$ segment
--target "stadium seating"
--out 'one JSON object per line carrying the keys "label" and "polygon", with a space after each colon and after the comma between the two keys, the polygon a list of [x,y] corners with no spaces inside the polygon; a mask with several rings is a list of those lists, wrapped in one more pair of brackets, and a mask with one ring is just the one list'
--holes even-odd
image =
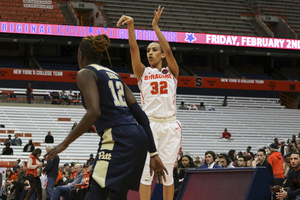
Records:
{"label": "stadium seating", "polygon": [[221,1],[217,0],[209,1],[197,1],[193,0],[179,1],[167,1],[155,0],[145,3],[147,0],[136,1],[132,0],[128,1],[120,0],[113,0],[109,1],[106,1],[104,11],[106,14],[108,21],[108,26],[114,27],[117,21],[123,14],[132,16],[135,21],[135,28],[152,29],[151,23],[153,18],[153,11],[159,5],[166,7],[160,23],[161,30],[176,31],[201,32],[222,34],[245,35],[258,36],[258,33],[249,21],[240,18],[240,13],[244,13],[251,12],[246,3],[242,0],[228,1]]}
{"label": "stadium seating", "polygon": [[40,23],[59,24],[65,24],[65,20],[61,10],[59,8],[54,1],[52,3],[53,9],[36,8],[30,7],[25,7],[24,3],[23,2],[18,0],[14,1],[5,0],[1,2],[0,3],[0,21],[22,22]]}
{"label": "stadium seating", "polygon": [[[208,150],[213,150],[218,153],[227,152],[231,149],[239,151],[245,151],[247,146],[252,146],[254,152],[261,147],[266,146],[273,141],[274,137],[278,137],[280,141],[289,138],[294,134],[298,134],[299,130],[297,126],[300,112],[297,110],[286,109],[278,103],[278,99],[264,98],[228,97],[228,107],[221,106],[224,97],[219,96],[177,95],[177,107],[182,100],[187,104],[200,104],[202,101],[206,107],[206,111],[194,110],[178,110],[177,117],[180,121],[183,129],[182,138],[182,151],[193,156],[204,156],[204,152]],[[0,106],[0,118],[1,124],[5,124],[6,128],[0,130],[14,130],[15,133],[23,133],[22,141],[24,146],[30,138],[35,142],[40,143],[43,150],[46,145],[43,141],[48,131],[51,131],[55,139],[55,145],[62,141],[70,131],[74,122],[79,122],[85,111],[81,106],[60,106],[48,105],[38,106],[35,104],[30,105],[20,104],[9,104],[6,106]],[[60,154],[61,162],[68,162],[75,161],[83,162],[88,158],[90,153],[96,154],[99,137],[96,133],[86,133],[75,142],[69,146],[67,150]],[[1,161],[14,161],[16,158],[27,159],[29,153],[22,152],[23,147],[14,146],[14,156],[1,156]],[[225,127],[232,135],[232,140],[220,139],[222,133]],[[5,139],[8,133],[0,133],[0,138]],[[60,118],[70,118],[72,121],[62,121],[57,119]],[[135,94],[136,98],[140,101],[140,94]],[[215,111],[210,111],[210,107],[214,107]],[[27,134],[25,138],[25,133],[31,133],[31,137]],[[44,90],[44,93],[51,92]]]}
{"label": "stadium seating", "polygon": [[300,10],[300,2],[298,1],[288,0],[276,1],[272,1],[272,3],[269,2],[271,1],[265,0],[256,0],[255,3],[256,3],[256,7],[261,11],[261,14],[271,16],[278,16],[286,20],[287,23],[295,30],[299,37],[300,24],[298,14]]}

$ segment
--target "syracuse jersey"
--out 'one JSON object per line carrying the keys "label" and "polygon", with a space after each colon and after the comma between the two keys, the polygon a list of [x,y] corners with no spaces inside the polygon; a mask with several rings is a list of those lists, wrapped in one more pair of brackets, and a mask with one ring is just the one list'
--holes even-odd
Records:
{"label": "syracuse jersey", "polygon": [[168,67],[166,68],[162,68],[160,72],[157,68],[146,67],[140,81],[139,81],[138,85],[141,92],[141,97],[142,107],[146,114],[150,117],[163,118],[167,118],[172,117],[176,115],[176,98],[177,80],[170,71]]}

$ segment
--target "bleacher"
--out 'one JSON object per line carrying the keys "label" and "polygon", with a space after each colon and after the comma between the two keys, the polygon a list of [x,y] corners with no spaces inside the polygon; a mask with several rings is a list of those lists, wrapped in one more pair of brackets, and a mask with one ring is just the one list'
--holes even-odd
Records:
{"label": "bleacher", "polygon": [[[228,107],[222,107],[223,96],[177,95],[177,108],[182,100],[187,104],[200,104],[202,101],[206,107],[206,111],[194,110],[178,110],[177,117],[181,122],[183,130],[182,139],[182,149],[184,153],[188,153],[194,156],[204,156],[204,152],[208,150],[213,150],[218,153],[227,152],[231,149],[238,151],[245,151],[247,146],[252,146],[254,152],[259,148],[271,143],[276,136],[280,141],[289,138],[294,134],[298,134],[299,130],[298,126],[299,122],[300,112],[297,110],[286,109],[278,103],[279,99],[273,98],[257,98],[235,97],[228,97]],[[80,106],[44,105],[9,104],[1,103],[0,110],[0,118],[1,124],[5,124],[5,130],[14,130],[14,133],[23,133],[23,144],[21,147],[13,146],[14,152],[14,156],[6,156],[2,155],[0,161],[14,161],[18,158],[23,160],[28,158],[29,154],[22,152],[24,146],[30,138],[35,142],[40,143],[43,153],[47,144],[43,143],[47,132],[51,131],[55,141],[54,145],[59,144],[66,136],[69,133],[74,122],[79,122],[86,111]],[[96,154],[99,141],[99,136],[94,133],[85,133],[75,142],[68,147],[65,151],[60,154],[61,162],[83,162],[88,159],[90,153]],[[232,140],[220,139],[222,133],[225,127],[232,135]],[[0,133],[0,139],[7,139],[7,133]],[[135,94],[138,101],[140,101],[140,94]],[[71,121],[61,121],[57,118],[63,118]],[[31,137],[25,137],[25,133],[31,133]],[[215,111],[210,111],[210,107],[214,107]]]}
{"label": "bleacher", "polygon": [[162,16],[159,24],[162,30],[171,31],[179,31],[196,32],[209,33],[224,34],[241,35],[258,36],[259,34],[250,22],[250,21],[240,18],[240,13],[247,13],[251,12],[247,4],[242,0],[228,1],[230,0],[222,1],[218,0],[204,1],[187,0],[183,1],[167,1],[157,0],[149,1],[143,0],[139,1],[129,0],[131,1],[117,0],[111,0],[109,1],[105,1],[105,6],[104,11],[107,17],[108,26],[114,27],[121,15],[128,15],[133,17],[135,22],[135,28],[148,29],[152,29],[151,25],[153,18],[153,10],[157,9],[158,5],[165,7],[164,13]]}
{"label": "bleacher", "polygon": [[278,16],[284,19],[291,27],[291,28],[295,30],[299,37],[300,31],[299,33],[300,27],[300,18],[298,14],[300,10],[300,2],[296,0],[290,0],[272,1],[272,3],[269,2],[271,1],[265,0],[255,0],[256,6],[261,12],[261,14],[271,16]]}
{"label": "bleacher", "polygon": [[[45,4],[45,8],[34,8],[35,4],[34,5],[30,3],[30,4],[23,3],[23,0],[2,0],[0,3],[0,21],[19,22],[41,23],[64,24],[65,24],[65,20],[63,15],[61,11],[58,6],[57,6],[55,1],[53,1],[51,5]],[[37,5],[41,6],[40,4]]]}

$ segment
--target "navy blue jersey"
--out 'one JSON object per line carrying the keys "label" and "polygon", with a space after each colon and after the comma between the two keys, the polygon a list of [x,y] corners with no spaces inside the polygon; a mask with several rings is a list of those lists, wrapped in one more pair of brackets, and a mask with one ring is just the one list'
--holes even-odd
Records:
{"label": "navy blue jersey", "polygon": [[[133,116],[129,110],[125,98],[125,86],[121,78],[118,74],[111,70],[105,67],[95,64],[93,64],[86,67],[85,69],[90,69],[94,71],[97,76],[97,83],[100,101],[101,116],[98,119],[94,124],[96,128],[99,135],[101,135],[105,129],[106,129],[121,125],[137,124],[135,121]],[[82,96],[82,103],[85,108],[84,98]]]}

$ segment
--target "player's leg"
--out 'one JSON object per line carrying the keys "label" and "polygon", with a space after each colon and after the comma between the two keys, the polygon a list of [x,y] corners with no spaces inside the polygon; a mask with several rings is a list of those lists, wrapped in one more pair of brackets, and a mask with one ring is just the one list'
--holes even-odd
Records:
{"label": "player's leg", "polygon": [[[150,157],[148,152],[144,168],[142,175],[139,191],[140,195],[140,200],[150,200],[151,196],[151,185],[153,177],[150,176],[150,167],[149,169],[150,161]],[[151,129],[153,134],[153,137],[157,148],[158,150],[158,138],[157,134],[158,135],[157,131],[158,130],[159,123],[158,123],[151,121],[150,124]]]}
{"label": "player's leg", "polygon": [[140,200],[150,200],[151,194],[151,185],[147,185],[140,183],[140,187],[139,192],[140,196]]}
{"label": "player's leg", "polygon": [[173,200],[174,192],[174,185],[173,174],[174,162],[176,161],[181,142],[181,126],[179,121],[175,121],[168,123],[164,123],[159,127],[162,132],[161,136],[160,134],[158,149],[160,157],[164,165],[168,171],[168,175],[166,175],[166,181],[163,182],[163,194],[164,200]]}
{"label": "player's leg", "polygon": [[118,192],[116,192],[112,191],[109,196],[109,200],[127,200],[127,194],[129,190],[128,189],[124,189]]}
{"label": "player's leg", "polygon": [[174,184],[170,185],[172,186],[165,186],[164,184],[163,189],[163,199],[166,200],[173,200],[174,196]]}
{"label": "player's leg", "polygon": [[103,188],[91,177],[90,183],[90,187],[89,185],[88,191],[85,197],[85,200],[107,200],[111,192],[111,189],[107,188]]}

